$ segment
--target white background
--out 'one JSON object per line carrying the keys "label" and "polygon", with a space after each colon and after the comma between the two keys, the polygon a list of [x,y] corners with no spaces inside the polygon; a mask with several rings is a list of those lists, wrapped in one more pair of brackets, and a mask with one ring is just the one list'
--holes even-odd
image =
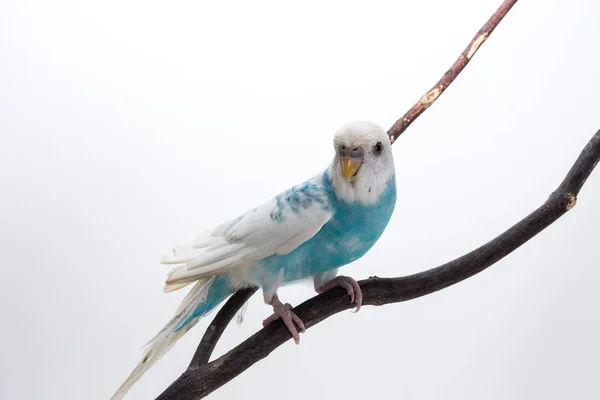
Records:
{"label": "white background", "polygon": [[[388,127],[437,81],[499,4],[500,0],[440,0],[371,2],[157,2],[149,1],[55,2],[3,0],[0,15],[0,269],[0,399],[108,399],[141,357],[141,348],[171,316],[184,293],[162,294],[167,269],[156,262],[163,252],[326,168],[332,157],[332,134],[345,122],[364,118]],[[290,342],[212,395],[212,399],[400,398],[405,399],[597,399],[600,350],[599,273],[600,171],[595,172],[582,190],[577,207],[537,237],[484,273],[439,293],[406,303],[339,314],[303,334],[299,347]],[[439,265],[493,238],[546,200],[594,132],[600,127],[599,1],[520,0],[453,86],[394,145],[400,199],[390,225],[372,251],[342,272],[357,278],[404,275]],[[129,399],[153,399],[184,370],[208,322],[203,320],[132,389]],[[270,310],[258,295],[253,298],[243,326],[228,329],[216,352],[220,355],[256,331]],[[311,286],[302,284],[282,290],[282,297],[295,305],[313,295]]]}

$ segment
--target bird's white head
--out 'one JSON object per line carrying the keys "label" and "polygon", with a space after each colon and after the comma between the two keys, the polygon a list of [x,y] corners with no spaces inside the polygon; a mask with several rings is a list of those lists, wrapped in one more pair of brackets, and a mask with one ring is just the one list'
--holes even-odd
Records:
{"label": "bird's white head", "polygon": [[349,203],[356,202],[364,204],[376,204],[380,196],[389,184],[395,184],[394,164],[390,140],[384,129],[374,123],[363,121],[355,121],[345,125],[336,133],[334,140],[335,156],[328,170],[337,197]]}

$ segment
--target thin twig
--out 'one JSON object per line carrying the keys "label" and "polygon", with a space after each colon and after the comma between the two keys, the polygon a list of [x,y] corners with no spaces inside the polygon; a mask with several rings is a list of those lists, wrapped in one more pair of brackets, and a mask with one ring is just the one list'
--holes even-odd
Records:
{"label": "thin twig", "polygon": [[[600,129],[588,143],[561,184],[540,207],[506,231],[489,242],[465,255],[436,268],[405,277],[393,278],[371,278],[359,282],[363,293],[363,305],[381,305],[410,300],[438,291],[470,277],[484,270],[509,254],[554,222],[576,204],[577,195],[594,168],[600,160]],[[156,400],[195,400],[203,398],[235,377],[266,356],[292,337],[281,321],[275,321],[252,336],[224,355],[209,363],[187,371],[159,396]],[[342,288],[337,288],[311,298],[293,310],[304,321],[305,327],[309,328],[337,313],[352,307],[348,300],[347,293]]]}
{"label": "thin twig", "polygon": [[476,34],[469,44],[450,68],[436,84],[425,94],[421,98],[417,103],[398,120],[394,124],[387,132],[393,144],[398,137],[428,108],[434,103],[463,70],[481,46],[489,37],[494,30],[518,0],[505,0],[502,4],[481,29]]}
{"label": "thin twig", "polygon": [[[424,112],[430,105],[434,103],[441,94],[455,79],[465,67],[480,47],[490,35],[518,0],[506,0],[501,5],[477,33],[467,47],[441,79],[408,111],[387,131],[392,143],[408,128],[410,124]],[[242,295],[231,297],[216,316],[205,333],[191,362],[189,368],[207,363],[216,344],[231,320],[244,303],[239,301]],[[256,289],[248,295],[248,299],[256,290]]]}

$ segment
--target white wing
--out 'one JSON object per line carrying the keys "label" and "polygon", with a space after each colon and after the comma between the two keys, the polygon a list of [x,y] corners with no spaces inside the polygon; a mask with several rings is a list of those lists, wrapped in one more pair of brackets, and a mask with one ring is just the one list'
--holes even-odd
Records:
{"label": "white wing", "polygon": [[210,232],[199,235],[191,245],[177,246],[172,252],[161,259],[162,264],[181,264],[170,272],[164,291],[177,290],[196,280],[212,276],[234,268],[251,267],[259,260],[275,254],[285,255],[291,252],[307,240],[313,237],[332,216],[327,195],[320,184],[320,179],[316,178],[293,188],[268,201],[262,205],[245,213],[239,217],[222,224]]}

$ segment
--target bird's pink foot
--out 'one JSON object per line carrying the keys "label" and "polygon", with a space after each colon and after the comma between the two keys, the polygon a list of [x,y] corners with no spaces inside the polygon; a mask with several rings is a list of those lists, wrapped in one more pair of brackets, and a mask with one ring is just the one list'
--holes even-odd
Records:
{"label": "bird's pink foot", "polygon": [[263,327],[278,319],[282,319],[282,320],[292,336],[296,344],[299,344],[299,335],[298,328],[303,334],[305,331],[305,327],[303,322],[292,310],[293,307],[288,303],[283,304],[278,298],[276,294],[271,301],[274,313],[263,321]]}
{"label": "bird's pink foot", "polygon": [[345,289],[350,297],[350,303],[356,303],[356,313],[360,310],[362,303],[363,297],[361,289],[359,285],[353,278],[346,276],[337,276],[320,287],[316,288],[317,293],[321,293],[332,288],[340,286]]}

